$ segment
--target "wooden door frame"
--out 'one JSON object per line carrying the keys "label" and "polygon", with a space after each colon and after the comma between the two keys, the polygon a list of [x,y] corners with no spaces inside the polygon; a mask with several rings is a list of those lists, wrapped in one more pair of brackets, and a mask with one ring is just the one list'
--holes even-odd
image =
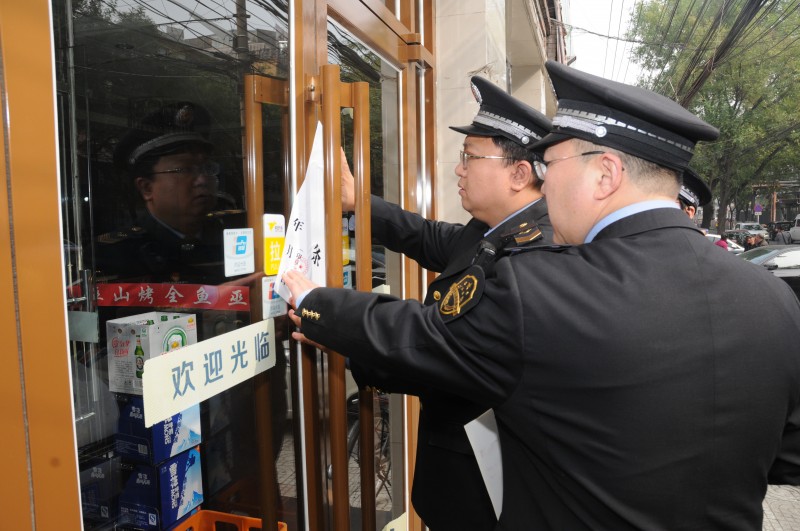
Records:
{"label": "wooden door frame", "polygon": [[[7,296],[3,301],[0,330],[16,360],[0,372],[0,397],[5,406],[0,418],[9,428],[4,436],[6,452],[16,458],[9,461],[2,494],[5,523],[13,528],[81,528],[81,514],[70,373],[67,340],[60,214],[59,172],[54,88],[51,8],[49,0],[32,0],[28,2],[0,2],[0,80],[3,109],[3,128],[0,132],[3,184],[0,199],[10,215],[0,217],[0,277]],[[382,23],[348,29],[404,69],[409,60],[434,65],[430,31],[422,43],[413,22],[415,1],[400,0],[400,20],[378,0],[298,0],[293,14],[295,47],[292,98],[297,114],[295,175],[303,175],[320,101],[314,99],[311,80],[319,74],[319,67],[326,62],[326,31],[307,28],[326,28],[328,14],[343,22],[369,9]],[[406,178],[404,207],[417,211],[413,193],[417,168],[416,146],[406,146],[402,155]],[[404,132],[415,129],[418,100],[413,81],[402,86]],[[403,289],[406,297],[420,296],[418,286],[413,281]],[[408,262],[406,279],[418,278],[418,266]],[[424,149],[433,154],[431,137]],[[407,440],[407,449],[415,447],[413,437]],[[432,15],[430,6],[421,10]],[[409,421],[409,430],[417,425]],[[432,107],[426,115],[434,116]],[[410,472],[405,481],[410,485]]]}
{"label": "wooden door frame", "polygon": [[0,374],[0,400],[4,405],[0,419],[7,430],[3,435],[7,469],[1,494],[4,526],[13,529],[81,529],[81,515],[70,376],[66,324],[60,213],[59,173],[53,71],[53,58],[50,1],[32,0],[28,2],[0,2],[0,51],[2,58],[3,153],[2,158],[3,185],[0,197],[8,216],[0,216],[0,274],[4,293],[0,331],[6,343],[6,364]]}

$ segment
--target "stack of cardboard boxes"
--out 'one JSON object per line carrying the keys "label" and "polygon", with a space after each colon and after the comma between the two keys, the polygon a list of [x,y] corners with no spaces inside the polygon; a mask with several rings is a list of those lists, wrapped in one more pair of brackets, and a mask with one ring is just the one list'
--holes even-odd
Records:
{"label": "stack of cardboard boxes", "polygon": [[110,320],[106,323],[108,354],[109,390],[116,394],[119,413],[113,456],[98,463],[91,463],[81,474],[90,474],[94,481],[80,482],[85,486],[83,494],[84,516],[91,514],[94,521],[114,521],[119,527],[151,530],[168,529],[195,511],[203,501],[202,472],[199,445],[202,439],[199,404],[149,428],[145,428],[142,392],[142,373],[145,359],[197,342],[196,318],[193,314],[150,312],[125,318]]}

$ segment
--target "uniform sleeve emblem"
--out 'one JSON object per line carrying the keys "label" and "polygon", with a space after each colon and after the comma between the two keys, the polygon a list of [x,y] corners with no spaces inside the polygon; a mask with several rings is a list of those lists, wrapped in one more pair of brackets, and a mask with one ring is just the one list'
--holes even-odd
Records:
{"label": "uniform sleeve emblem", "polygon": [[477,304],[483,291],[484,281],[483,269],[477,266],[473,266],[466,271],[466,273],[450,286],[446,293],[444,293],[439,304],[439,310],[445,322],[455,319],[473,307]]}

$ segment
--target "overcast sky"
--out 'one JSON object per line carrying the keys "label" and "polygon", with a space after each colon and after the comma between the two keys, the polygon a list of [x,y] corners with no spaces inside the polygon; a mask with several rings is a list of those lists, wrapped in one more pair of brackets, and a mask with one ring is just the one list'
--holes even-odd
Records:
{"label": "overcast sky", "polygon": [[[590,73],[614,80],[634,84],[639,71],[635,64],[629,62],[628,55],[632,46],[623,40],[632,9],[638,0],[569,0],[569,12],[565,12],[565,20],[573,26],[572,35],[572,55],[576,55],[577,59],[571,66]],[[566,0],[561,4],[566,7]]]}

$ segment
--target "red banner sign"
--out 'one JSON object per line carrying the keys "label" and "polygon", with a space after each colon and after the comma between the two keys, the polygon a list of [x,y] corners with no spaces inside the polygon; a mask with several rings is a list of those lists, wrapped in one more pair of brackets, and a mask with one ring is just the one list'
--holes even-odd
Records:
{"label": "red banner sign", "polygon": [[197,309],[208,309],[234,311],[250,311],[249,287],[243,286],[221,286],[190,284],[116,283],[97,284],[97,306],[122,306],[156,308]]}

